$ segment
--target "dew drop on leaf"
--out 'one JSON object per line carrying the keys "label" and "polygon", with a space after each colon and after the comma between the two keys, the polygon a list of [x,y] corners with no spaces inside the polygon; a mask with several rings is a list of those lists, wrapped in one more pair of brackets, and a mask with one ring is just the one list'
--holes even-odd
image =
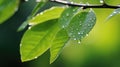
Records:
{"label": "dew drop on leaf", "polygon": [[104,1],[102,0],[100,0],[100,3],[104,3]]}
{"label": "dew drop on leaf", "polygon": [[68,12],[66,15],[67,16],[69,16]]}
{"label": "dew drop on leaf", "polygon": [[89,34],[86,34],[86,36],[89,36]]}
{"label": "dew drop on leaf", "polygon": [[34,58],[37,59],[37,57]]}
{"label": "dew drop on leaf", "polygon": [[36,0],[36,2],[40,2],[42,0]]}
{"label": "dew drop on leaf", "polygon": [[77,40],[75,37],[74,40]]}
{"label": "dew drop on leaf", "polygon": [[82,41],[78,40],[78,44],[82,43],[80,42]]}
{"label": "dew drop on leaf", "polygon": [[25,0],[27,2],[30,0]]}
{"label": "dew drop on leaf", "polygon": [[31,28],[31,26],[27,28],[30,30]]}
{"label": "dew drop on leaf", "polygon": [[80,32],[77,33],[80,34]]}

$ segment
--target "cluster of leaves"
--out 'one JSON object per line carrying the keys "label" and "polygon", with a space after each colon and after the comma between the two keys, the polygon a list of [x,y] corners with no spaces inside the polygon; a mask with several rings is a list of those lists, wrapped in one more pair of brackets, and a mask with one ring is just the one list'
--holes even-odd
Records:
{"label": "cluster of leaves", "polygon": [[[19,31],[25,28],[27,24],[30,24],[30,26],[26,32],[25,33],[22,39],[20,47],[21,60],[24,62],[25,61],[29,61],[35,59],[40,56],[49,49],[50,49],[50,63],[54,62],[57,58],[67,42],[72,39],[72,40],[76,40],[79,44],[81,40],[81,39],[88,35],[90,31],[91,31],[94,26],[96,22],[96,16],[93,10],[83,10],[82,8],[78,7],[60,6],[54,6],[41,12],[36,15],[37,11],[46,4],[47,1],[41,0],[36,6],[32,13],[31,14],[25,22],[23,22],[23,23],[19,29],[18,29]],[[0,23],[2,23],[13,15],[18,7],[19,3],[19,0],[0,0]],[[120,9],[118,7],[108,18],[108,19],[117,14],[120,13]],[[9,9],[9,13],[8,11]]]}

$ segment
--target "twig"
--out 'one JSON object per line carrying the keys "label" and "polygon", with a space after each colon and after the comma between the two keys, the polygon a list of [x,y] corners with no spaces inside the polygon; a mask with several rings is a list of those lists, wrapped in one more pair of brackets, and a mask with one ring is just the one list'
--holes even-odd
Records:
{"label": "twig", "polygon": [[83,7],[83,9],[92,8],[108,8],[115,9],[120,8],[120,5],[114,6],[106,4],[104,0],[102,1],[104,2],[100,5],[94,5],[82,4],[73,3],[64,1],[55,0],[51,0],[49,1],[53,2],[65,5],[77,7]]}

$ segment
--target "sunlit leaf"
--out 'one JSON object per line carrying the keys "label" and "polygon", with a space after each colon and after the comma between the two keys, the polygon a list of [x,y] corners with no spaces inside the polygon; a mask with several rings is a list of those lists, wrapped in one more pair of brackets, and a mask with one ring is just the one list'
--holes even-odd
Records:
{"label": "sunlit leaf", "polygon": [[53,63],[57,58],[65,45],[69,38],[67,33],[66,30],[63,29],[57,33],[52,43],[52,45],[50,49],[50,55],[51,53],[50,59],[50,63]]}
{"label": "sunlit leaf", "polygon": [[47,21],[53,19],[59,18],[64,9],[63,7],[53,7],[44,11],[39,14],[38,14],[34,17],[33,18],[33,19],[29,21],[29,23],[35,25],[33,24],[43,23],[41,22]]}
{"label": "sunlit leaf", "polygon": [[113,13],[109,15],[107,19],[108,20],[115,16],[115,15],[120,14],[120,8],[117,9],[112,12]]}
{"label": "sunlit leaf", "polygon": [[57,20],[50,20],[52,21],[47,21],[47,22],[36,25],[31,28],[28,28],[30,29],[26,31],[22,39],[21,44],[20,50],[21,56],[21,58],[23,62],[26,61],[32,60],[36,58],[41,55],[50,48],[51,44],[51,43],[53,40],[56,34],[60,29],[58,25],[57,24]]}
{"label": "sunlit leaf", "polygon": [[79,12],[71,21],[69,25],[66,30],[67,30],[68,33],[70,37],[74,39],[75,40],[80,40],[88,34],[94,26],[96,22],[96,17],[93,11],[91,10],[88,12]]}
{"label": "sunlit leaf", "polygon": [[12,16],[15,12],[16,11],[17,11],[19,3],[19,0],[0,0],[0,25],[2,23]]}

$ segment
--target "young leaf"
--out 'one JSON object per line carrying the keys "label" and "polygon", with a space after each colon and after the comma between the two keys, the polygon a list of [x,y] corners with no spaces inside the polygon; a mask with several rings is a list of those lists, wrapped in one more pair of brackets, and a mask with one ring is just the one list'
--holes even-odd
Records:
{"label": "young leaf", "polygon": [[19,0],[0,0],[0,25],[2,23],[12,16],[18,8],[19,2]]}
{"label": "young leaf", "polygon": [[25,22],[21,23],[23,24],[18,28],[18,32],[19,31],[23,30],[28,24],[29,22],[30,19],[31,21],[31,19],[38,11],[38,10],[46,4],[47,0],[46,1],[42,0],[38,3],[37,4],[30,15]]}
{"label": "young leaf", "polygon": [[53,7],[49,9],[44,11],[39,14],[38,14],[34,17],[32,17],[34,18],[30,20],[29,23],[35,25],[33,24],[38,24],[46,21],[54,19],[59,18],[64,9],[63,7]]}
{"label": "young leaf", "polygon": [[114,16],[118,14],[120,14],[120,8],[117,9],[112,12],[113,13],[109,15],[107,19],[108,20],[112,18]]}
{"label": "young leaf", "polygon": [[80,12],[74,17],[73,18],[70,23],[66,30],[67,30],[68,33],[70,37],[74,39],[75,40],[80,40],[88,34],[94,26],[96,22],[96,17],[93,11],[88,11],[90,12]]}
{"label": "young leaf", "polygon": [[61,51],[65,45],[69,38],[67,33],[66,30],[63,29],[59,31],[56,35],[52,43],[52,45],[50,49],[50,55],[51,53],[50,59],[50,63],[52,63],[56,60],[59,55]]}
{"label": "young leaf", "polygon": [[57,20],[50,20],[52,21],[47,21],[47,22],[36,25],[31,28],[28,29],[30,30],[27,30],[22,39],[20,48],[21,58],[23,62],[26,61],[32,60],[36,58],[41,55],[50,48],[51,44],[51,43],[53,40],[56,34],[60,29],[58,25],[57,24]]}
{"label": "young leaf", "polygon": [[61,28],[66,28],[69,24],[74,15],[77,13],[79,8],[77,7],[69,7],[65,9],[61,15],[61,16],[58,22],[59,22]]}

